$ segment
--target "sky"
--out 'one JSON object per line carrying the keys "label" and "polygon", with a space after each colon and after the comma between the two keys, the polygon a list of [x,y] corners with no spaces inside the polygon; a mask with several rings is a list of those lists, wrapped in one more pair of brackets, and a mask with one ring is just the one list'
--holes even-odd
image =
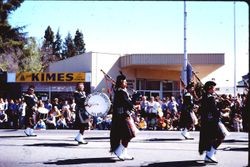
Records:
{"label": "sky", "polygon": [[[46,29],[49,25],[55,33],[59,30],[63,40],[69,32],[74,37],[77,28],[83,33],[86,51],[126,54],[137,53],[184,53],[184,1],[24,1],[19,8],[10,15],[9,21],[12,26],[26,26],[24,31],[28,32],[28,36],[36,37],[37,41],[41,44]],[[205,82],[214,78],[219,86],[234,86],[234,71],[236,71],[236,82],[240,81],[242,76],[249,72],[249,8],[247,3],[238,1],[234,4],[234,1],[186,1],[186,8],[187,14],[186,35],[187,53],[225,53],[225,65],[201,80]],[[234,20],[234,6],[235,4],[235,23]],[[234,62],[236,65],[236,70],[234,67]]]}

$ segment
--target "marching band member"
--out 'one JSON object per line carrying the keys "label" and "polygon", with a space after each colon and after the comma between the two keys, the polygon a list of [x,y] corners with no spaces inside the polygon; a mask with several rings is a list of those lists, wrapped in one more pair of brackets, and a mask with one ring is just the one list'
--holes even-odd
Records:
{"label": "marching band member", "polygon": [[25,122],[25,126],[26,128],[24,132],[27,136],[36,136],[33,131],[34,131],[34,127],[35,121],[34,123],[34,118],[33,116],[36,110],[36,106],[38,101],[38,99],[35,94],[34,91],[35,91],[35,87],[32,85],[28,87],[27,95],[25,92],[23,95],[24,100],[27,105],[26,107]]}
{"label": "marching band member", "polygon": [[110,134],[110,142],[111,148],[110,152],[115,154],[120,160],[133,160],[134,158],[128,155],[127,151],[128,143],[129,143],[131,139],[135,137],[135,125],[133,121],[132,120],[131,115],[133,107],[133,105],[126,88],[127,88],[127,84],[126,77],[121,73],[122,74],[117,76],[114,94],[113,107],[113,113],[111,129]]}
{"label": "marching band member", "polygon": [[202,154],[206,150],[205,161],[206,162],[218,163],[215,157],[216,150],[220,145],[224,139],[224,135],[219,125],[220,119],[220,112],[217,107],[216,101],[214,96],[216,83],[212,81],[209,81],[205,83],[204,88],[205,92],[202,97],[201,108],[201,125],[200,134],[199,149],[199,153]]}
{"label": "marching band member", "polygon": [[77,129],[78,127],[79,131],[79,132],[75,138],[75,142],[76,141],[80,144],[87,144],[88,142],[84,140],[83,136],[85,129],[87,129],[89,128],[89,124],[90,118],[89,120],[89,115],[86,110],[85,107],[86,94],[84,90],[84,83],[77,83],[76,90],[74,93],[74,97],[76,105],[75,107],[76,111],[76,115],[75,124]]}
{"label": "marching band member", "polygon": [[180,118],[180,128],[183,128],[181,135],[184,136],[185,139],[193,139],[190,135],[189,131],[193,128],[194,124],[193,120],[191,116],[191,112],[193,112],[194,104],[193,97],[194,85],[192,82],[188,84],[186,88],[187,92],[184,94],[183,99],[183,103]]}

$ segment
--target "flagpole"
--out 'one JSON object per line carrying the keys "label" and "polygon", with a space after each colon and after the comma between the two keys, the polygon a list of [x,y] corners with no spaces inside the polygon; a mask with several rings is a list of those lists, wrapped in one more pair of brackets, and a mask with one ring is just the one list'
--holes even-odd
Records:
{"label": "flagpole", "polygon": [[236,3],[234,0],[234,97],[236,97],[236,12],[235,3]]}
{"label": "flagpole", "polygon": [[182,78],[183,81],[186,86],[187,84],[187,63],[188,61],[187,52],[186,41],[187,43],[186,32],[186,23],[187,19],[186,4],[186,0],[184,0],[184,52],[183,63]]}

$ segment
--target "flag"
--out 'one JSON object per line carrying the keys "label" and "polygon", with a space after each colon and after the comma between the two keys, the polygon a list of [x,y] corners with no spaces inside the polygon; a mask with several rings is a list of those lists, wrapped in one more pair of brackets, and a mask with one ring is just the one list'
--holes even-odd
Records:
{"label": "flag", "polygon": [[191,64],[188,62],[187,65],[187,85],[192,82],[193,78],[193,72]]}
{"label": "flag", "polygon": [[186,86],[184,82],[181,78],[180,76],[180,85],[181,89],[185,89]]}

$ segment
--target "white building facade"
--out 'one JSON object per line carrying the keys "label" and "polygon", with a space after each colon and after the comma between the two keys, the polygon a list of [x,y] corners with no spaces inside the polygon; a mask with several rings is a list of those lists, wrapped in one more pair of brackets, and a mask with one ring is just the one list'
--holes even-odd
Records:
{"label": "white building facade", "polygon": [[[164,97],[173,95],[177,97],[180,93],[180,81],[183,59],[183,54],[128,54],[126,55],[94,52],[89,52],[76,56],[51,64],[47,70],[47,72],[82,72],[86,74],[85,82],[89,85],[90,93],[98,91],[108,93],[111,83],[105,79],[103,71],[107,74],[114,80],[121,70],[126,75],[128,83],[129,89],[138,91],[147,96],[157,96]],[[189,61],[193,68],[194,72],[198,72],[198,75],[201,79],[213,71],[224,65],[224,53],[216,53],[206,54],[188,54]],[[75,87],[75,83],[52,83],[54,88],[56,88],[61,91],[60,87],[65,87],[65,92],[72,91]],[[52,88],[52,93],[57,90]],[[38,89],[39,91],[39,84]]]}

